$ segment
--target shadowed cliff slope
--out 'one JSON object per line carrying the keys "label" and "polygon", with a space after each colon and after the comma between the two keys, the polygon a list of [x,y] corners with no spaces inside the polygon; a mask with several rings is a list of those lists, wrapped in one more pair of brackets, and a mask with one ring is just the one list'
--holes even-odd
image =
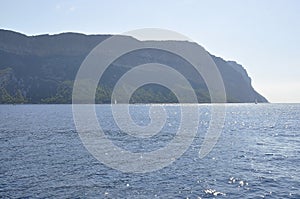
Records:
{"label": "shadowed cliff slope", "polygon": [[[50,35],[28,36],[12,31],[0,30],[0,103],[71,103],[71,97],[73,82],[77,72],[83,60],[94,47],[101,42],[112,35],[87,35],[75,33],[64,33],[56,35]],[[104,74],[100,82],[96,95],[96,103],[109,103],[111,91],[117,80],[127,71],[131,68],[140,64],[152,62],[165,64],[181,72],[190,82],[196,92],[199,102],[210,102],[210,97],[205,83],[200,75],[197,75],[188,62],[178,56],[168,52],[155,49],[145,49],[137,51],[131,52],[114,61]],[[231,61],[226,61],[221,58],[211,55],[217,66],[222,76],[225,86],[228,102],[268,102],[265,98],[254,90],[251,84],[251,79],[244,68],[235,62]],[[161,86],[151,84],[138,89],[131,98],[131,103],[168,102],[177,102],[177,99],[171,91]],[[188,48],[198,44],[182,41],[146,41],[149,42],[175,42],[178,47],[183,47]],[[142,42],[130,37],[124,36],[119,36],[125,39],[134,42]]]}

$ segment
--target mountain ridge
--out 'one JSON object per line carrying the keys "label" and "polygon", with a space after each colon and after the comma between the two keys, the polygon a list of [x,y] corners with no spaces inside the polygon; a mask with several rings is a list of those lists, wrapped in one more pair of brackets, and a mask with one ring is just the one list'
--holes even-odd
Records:
{"label": "mountain ridge", "polygon": [[[80,33],[63,33],[52,35],[44,35],[28,36],[24,34],[8,30],[0,30],[0,103],[13,103],[17,102],[32,103],[71,103],[72,82],[73,82],[79,67],[86,56],[96,45],[114,35],[88,35]],[[193,84],[197,92],[198,100],[200,103],[209,102],[209,94],[205,85],[201,77],[193,77],[192,71],[188,72],[188,65],[185,61],[178,58],[169,53],[156,50],[141,50],[143,51],[128,54],[128,56],[115,61],[112,65],[112,69],[108,71],[102,82],[104,86],[99,88],[99,94],[97,103],[109,103],[109,96],[111,92],[113,83],[125,72],[134,65],[145,63],[146,61],[161,62],[181,70],[187,74],[188,78]],[[233,61],[228,61],[210,54],[219,69],[224,81],[226,91],[228,95],[227,102],[253,102],[256,100],[259,102],[268,102],[264,97],[254,90],[251,84],[251,79],[243,66]],[[152,85],[141,89],[136,95],[132,101],[133,103],[146,102],[176,102],[176,100],[170,91]],[[166,41],[145,41],[149,42],[168,42],[175,42],[180,47],[184,46],[188,49],[190,45],[199,45],[193,42],[168,40]],[[123,39],[133,40],[139,42],[144,42],[128,36],[118,35]],[[17,100],[13,98],[22,98]]]}

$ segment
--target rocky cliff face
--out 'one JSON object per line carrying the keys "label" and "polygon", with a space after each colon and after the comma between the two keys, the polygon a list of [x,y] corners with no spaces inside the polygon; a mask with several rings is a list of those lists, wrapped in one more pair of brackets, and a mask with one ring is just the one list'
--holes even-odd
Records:
{"label": "rocky cliff face", "polygon": [[[82,62],[89,52],[98,44],[109,37],[111,35],[87,35],[75,33],[64,33],[56,35],[50,35],[28,36],[11,31],[4,30],[0,30],[0,103],[26,102],[31,103],[71,103],[71,98],[72,84],[78,70]],[[198,96],[198,102],[209,102],[209,94],[206,86],[203,80],[200,76],[194,76],[193,72],[188,70],[188,63],[170,53],[152,49],[146,49],[136,52],[130,53],[114,62],[105,73],[103,78],[100,83],[105,86],[100,88],[100,92],[97,103],[106,103],[112,88],[120,76],[132,67],[142,63],[156,62],[168,65],[182,72],[189,80],[195,89]],[[267,100],[253,89],[251,84],[251,80],[246,71],[242,66],[232,61],[226,61],[221,58],[211,55],[222,75],[226,89],[228,102],[253,102],[256,100],[259,102],[267,102]],[[133,102],[152,102],[174,102],[174,96],[170,95],[169,91],[155,86],[147,86],[139,92],[138,100]],[[189,46],[198,44],[180,41],[170,41],[181,47],[189,48]],[[122,36],[122,38],[131,40],[135,42],[142,42],[130,37]],[[162,41],[151,41],[154,42],[164,42]],[[149,93],[151,96],[149,101]],[[146,99],[146,93],[148,101]]]}

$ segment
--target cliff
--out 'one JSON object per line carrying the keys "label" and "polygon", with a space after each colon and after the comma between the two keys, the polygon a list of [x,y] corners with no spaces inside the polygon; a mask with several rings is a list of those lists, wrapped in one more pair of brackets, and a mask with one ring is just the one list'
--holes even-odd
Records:
{"label": "cliff", "polygon": [[[65,33],[54,35],[49,35],[27,36],[16,32],[5,30],[0,30],[0,103],[71,103],[71,97],[73,82],[77,72],[83,60],[94,47],[101,42],[112,35],[87,35],[76,33]],[[170,53],[152,49],[144,49],[137,52],[128,53],[126,56],[116,60],[106,72],[100,83],[96,96],[96,103],[109,103],[111,90],[118,79],[128,70],[133,66],[144,63],[155,62],[165,64],[181,71],[191,83],[196,91],[199,102],[210,102],[209,94],[206,86],[203,80],[200,76],[194,76],[193,72],[189,72],[188,67],[188,63]],[[251,79],[244,68],[240,65],[233,61],[226,61],[221,58],[211,55],[220,71],[223,78],[226,90],[228,102],[253,102],[256,100],[259,102],[268,102],[265,98],[254,90],[251,84]],[[168,89],[155,85],[146,85],[135,93],[132,99],[132,103],[141,102],[177,102],[176,98]],[[170,41],[177,42],[179,47],[182,46],[186,47],[198,44],[182,41]],[[124,36],[119,36],[136,42],[142,42],[130,37]],[[150,41],[153,42],[168,42],[166,41]]]}

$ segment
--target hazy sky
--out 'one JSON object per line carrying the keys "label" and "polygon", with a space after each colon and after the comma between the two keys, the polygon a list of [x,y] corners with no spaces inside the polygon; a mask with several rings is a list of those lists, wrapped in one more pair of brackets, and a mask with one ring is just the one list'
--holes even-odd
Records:
{"label": "hazy sky", "polygon": [[253,81],[253,87],[272,102],[300,102],[300,1],[284,0],[280,1],[272,0],[259,0],[255,1],[237,0],[220,0],[216,1],[212,0],[201,1],[197,0],[147,0],[116,1],[112,0],[98,1],[86,1],[82,0],[68,1],[55,0],[51,1],[31,0],[22,1],[10,0],[0,0],[0,28],[18,31],[30,35],[50,33],[50,34],[73,31],[90,34],[115,33],[121,33],[140,28],[158,28],[169,29],[183,34],[197,42],[213,54],[228,60],[235,60],[246,68]]}

